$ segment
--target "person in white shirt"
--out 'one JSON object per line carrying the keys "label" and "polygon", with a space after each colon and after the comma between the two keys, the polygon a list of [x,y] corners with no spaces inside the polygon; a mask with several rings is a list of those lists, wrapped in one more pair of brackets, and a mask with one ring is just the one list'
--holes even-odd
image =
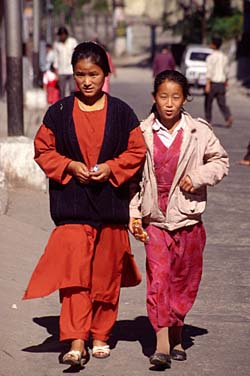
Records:
{"label": "person in white shirt", "polygon": [[50,70],[50,69],[53,64],[54,67],[55,56],[55,52],[53,48],[52,44],[48,43],[46,43],[46,48],[45,63],[43,71],[45,72],[46,71]]}
{"label": "person in white shirt", "polygon": [[70,94],[72,94],[75,90],[75,83],[74,83],[72,67],[71,62],[71,57],[74,50],[78,43],[76,39],[72,37],[70,37],[67,28],[61,26],[58,30],[57,34],[59,38],[59,41],[55,42],[54,47],[55,54],[54,67],[56,70],[58,77],[59,86],[60,92],[60,96],[61,98],[65,97],[66,93],[67,85],[68,83]]}
{"label": "person in white shirt", "polygon": [[212,119],[212,105],[214,98],[216,98],[219,108],[221,111],[226,122],[226,127],[231,127],[233,122],[231,112],[226,102],[226,89],[228,81],[228,65],[229,65],[227,56],[220,50],[222,43],[222,39],[216,36],[212,38],[211,46],[210,46],[213,50],[212,54],[208,56],[206,61],[207,69],[207,80],[205,88],[205,114],[206,120],[210,123]]}

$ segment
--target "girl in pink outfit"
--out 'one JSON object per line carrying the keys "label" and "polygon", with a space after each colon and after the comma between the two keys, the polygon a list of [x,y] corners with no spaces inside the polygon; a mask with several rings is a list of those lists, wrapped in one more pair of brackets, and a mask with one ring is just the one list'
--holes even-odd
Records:
{"label": "girl in pink outfit", "polygon": [[58,84],[58,78],[53,67],[53,65],[51,65],[50,69],[44,72],[43,77],[43,85],[47,95],[47,103],[49,104],[53,104],[59,100],[60,98],[60,94]]}
{"label": "girl in pink outfit", "polygon": [[131,185],[130,221],[129,228],[139,241],[140,237],[133,226],[133,222],[140,223],[148,235],[149,239],[145,244],[146,252],[147,286],[147,308],[149,319],[156,333],[157,344],[155,353],[150,357],[150,363],[157,367],[171,368],[171,359],[182,361],[187,359],[187,355],[182,346],[182,332],[185,316],[194,304],[202,274],[202,259],[206,236],[201,217],[206,205],[206,187],[216,185],[228,172],[229,165],[227,153],[221,145],[207,121],[192,118],[190,114],[184,111],[183,106],[189,96],[187,79],[180,73],[173,70],[165,70],[157,75],[155,79],[153,97],[155,102],[150,117],[141,123],[141,127],[147,146],[147,154],[141,180]]}

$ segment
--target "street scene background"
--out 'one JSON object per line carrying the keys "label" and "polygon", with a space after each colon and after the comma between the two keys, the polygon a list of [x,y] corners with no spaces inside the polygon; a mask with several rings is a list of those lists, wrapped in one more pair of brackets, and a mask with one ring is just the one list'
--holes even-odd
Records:
{"label": "street scene background", "polygon": [[[53,226],[49,213],[48,193],[46,187],[32,187],[23,181],[7,183],[0,177],[0,202],[4,203],[0,218],[0,242],[1,252],[0,275],[1,286],[0,293],[1,308],[0,312],[0,376],[57,376],[66,373],[77,373],[88,376],[138,376],[153,375],[148,358],[154,352],[155,346],[154,334],[147,318],[145,283],[145,253],[143,245],[131,237],[132,250],[142,273],[142,283],[136,287],[122,289],[118,319],[112,333],[110,344],[112,349],[110,358],[103,360],[91,358],[86,367],[78,371],[59,363],[59,355],[68,348],[59,342],[59,321],[60,307],[58,294],[54,293],[46,298],[22,301],[22,297],[34,267],[41,256]],[[227,94],[227,101],[231,109],[234,121],[232,128],[227,128],[216,103],[213,108],[213,129],[230,156],[230,174],[217,186],[208,189],[208,206],[203,218],[207,233],[207,243],[204,255],[204,271],[197,299],[186,319],[184,330],[184,345],[189,359],[185,362],[172,362],[172,369],[163,371],[174,376],[248,376],[250,367],[248,346],[250,334],[250,257],[249,213],[250,201],[250,167],[238,164],[245,154],[250,137],[249,56],[246,51],[237,59],[234,49],[230,66],[230,76]],[[190,3],[201,16],[200,43],[206,36],[203,21],[208,21],[214,1],[133,1],[125,1],[129,13],[128,18],[134,32],[132,44],[124,39],[124,23],[119,25],[122,37],[112,40],[112,14],[108,14],[108,24],[105,17],[91,13],[75,25],[69,22],[69,29],[80,39],[92,38],[97,35],[112,47],[111,51],[117,74],[111,77],[111,94],[124,100],[134,109],[140,120],[147,118],[152,105],[153,79],[151,65],[152,55],[158,45],[170,43],[178,56],[179,46],[185,38],[173,36],[171,25],[191,16]],[[27,29],[28,69],[24,71],[24,103],[20,105],[24,118],[24,137],[32,143],[47,108],[39,99],[45,96],[38,76],[37,53],[33,72],[29,74],[34,54],[32,36]],[[0,2],[0,24],[1,30],[0,47],[1,63],[0,98],[0,145],[13,142],[15,138],[7,137],[10,125],[7,113],[8,102],[6,91],[10,88],[6,83],[6,58],[3,21],[4,17],[3,2]],[[250,1],[232,1],[231,4],[245,10],[245,23],[240,25],[243,33],[226,41],[225,48],[227,52],[236,45],[246,46],[250,32]],[[192,92],[192,100],[184,106],[195,117],[204,117],[204,99],[203,90],[194,88]],[[47,23],[43,23],[44,34],[40,52],[44,51],[44,41],[54,37]],[[11,160],[11,165],[19,169],[21,153]],[[52,19],[58,23],[67,21],[63,12]],[[167,8],[168,13],[166,30],[162,26],[162,16]],[[26,170],[33,156],[33,152],[26,157]],[[45,7],[48,22],[51,16],[51,9]],[[23,2],[31,6],[37,2]],[[188,37],[195,29],[189,28]],[[26,24],[33,33],[32,24]],[[25,102],[28,92],[30,101]],[[52,2],[46,0],[47,7]],[[31,17],[27,11],[26,18]],[[110,6],[115,2],[108,1]]]}
{"label": "street scene background", "polygon": [[[185,334],[185,346],[187,350],[188,360],[183,363],[174,362],[171,370],[165,370],[173,375],[222,376],[229,374],[235,376],[247,376],[249,372],[248,342],[250,333],[249,268],[249,207],[250,201],[249,168],[236,163],[242,156],[248,143],[250,110],[248,97],[239,93],[237,88],[231,87],[227,97],[235,119],[233,128],[225,128],[219,110],[215,108],[215,123],[214,130],[229,154],[231,166],[229,176],[219,185],[210,189],[208,195],[208,206],[204,219],[207,232],[207,244],[204,256],[204,271],[201,285],[196,303],[186,319]],[[27,301],[21,300],[30,275],[45,246],[53,225],[49,217],[47,192],[23,188],[9,189],[9,200],[8,209],[5,215],[0,216],[1,234],[1,256],[0,273],[2,285],[1,294],[1,330],[0,375],[23,375],[52,376],[71,372],[68,366],[59,364],[58,357],[65,347],[58,342],[58,323],[60,308],[57,292],[46,298]],[[143,245],[131,238],[132,248],[143,275],[143,281],[139,286],[122,290],[118,320],[113,331],[111,341],[112,352],[110,358],[105,360],[92,359],[80,373],[87,376],[98,375],[106,376],[115,375],[150,375],[148,356],[152,353],[154,346],[154,336],[148,321],[145,306],[145,256]],[[152,78],[150,69],[119,66],[116,78],[112,79],[112,94],[124,99],[134,108],[140,119],[146,118],[151,105]],[[193,116],[201,116],[203,112],[203,96],[197,93],[186,107]],[[28,134],[33,135],[40,124],[35,122],[27,130]],[[33,113],[34,120],[38,114]]]}

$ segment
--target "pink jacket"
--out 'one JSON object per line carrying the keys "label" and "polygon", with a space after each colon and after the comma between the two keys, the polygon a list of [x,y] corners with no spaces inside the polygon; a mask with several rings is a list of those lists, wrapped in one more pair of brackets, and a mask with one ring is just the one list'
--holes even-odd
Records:
{"label": "pink jacket", "polygon": [[[157,226],[171,231],[186,226],[192,225],[201,221],[201,216],[205,209],[207,200],[207,190],[206,186],[212,186],[221,181],[224,176],[228,174],[229,166],[229,160],[226,152],[221,145],[210,126],[205,120],[192,118],[191,115],[184,111],[183,114],[186,122],[177,170],[169,195],[168,207],[165,216],[158,207],[157,184],[154,172],[153,153],[153,136],[152,125],[154,121],[154,114],[152,114],[140,124],[147,146],[147,154],[141,181],[131,183],[131,191],[130,216],[136,218],[143,218],[143,223],[147,224],[151,223]],[[179,181],[185,174],[191,178],[193,185],[196,189],[195,193],[186,193],[179,188]]]}

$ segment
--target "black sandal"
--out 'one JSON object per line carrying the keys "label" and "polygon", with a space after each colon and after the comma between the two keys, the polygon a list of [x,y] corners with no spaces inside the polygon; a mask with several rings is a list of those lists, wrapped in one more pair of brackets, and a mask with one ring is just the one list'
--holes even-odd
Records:
{"label": "black sandal", "polygon": [[158,367],[165,368],[171,368],[171,358],[169,354],[161,353],[154,353],[149,359],[151,364]]}

